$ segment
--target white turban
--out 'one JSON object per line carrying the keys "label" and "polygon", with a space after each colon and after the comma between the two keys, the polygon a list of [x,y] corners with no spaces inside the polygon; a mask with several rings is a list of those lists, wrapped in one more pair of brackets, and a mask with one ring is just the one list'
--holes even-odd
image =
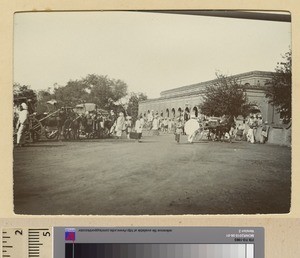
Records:
{"label": "white turban", "polygon": [[22,108],[26,110],[28,109],[28,107],[26,103],[21,103]]}

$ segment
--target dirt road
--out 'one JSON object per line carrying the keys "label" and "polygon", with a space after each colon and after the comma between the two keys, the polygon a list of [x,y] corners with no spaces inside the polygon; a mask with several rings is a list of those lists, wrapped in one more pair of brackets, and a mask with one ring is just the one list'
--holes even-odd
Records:
{"label": "dirt road", "polygon": [[80,142],[42,142],[26,147],[14,150],[14,195],[15,213],[22,214],[87,214],[104,215],[121,214],[125,215],[136,214],[223,214],[284,213],[289,212],[290,204],[291,169],[291,148],[272,145],[249,144],[245,142],[226,143],[206,142],[187,144],[184,136],[181,144],[175,144],[172,134],[159,136],[145,136],[142,143],[126,140],[84,140]]}

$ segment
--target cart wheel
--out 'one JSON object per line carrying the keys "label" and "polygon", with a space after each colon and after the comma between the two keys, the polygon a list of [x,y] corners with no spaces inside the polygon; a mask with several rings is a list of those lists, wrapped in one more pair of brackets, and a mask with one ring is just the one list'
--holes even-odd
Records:
{"label": "cart wheel", "polygon": [[45,135],[47,139],[55,139],[57,137],[58,131],[57,129],[53,129],[45,128]]}

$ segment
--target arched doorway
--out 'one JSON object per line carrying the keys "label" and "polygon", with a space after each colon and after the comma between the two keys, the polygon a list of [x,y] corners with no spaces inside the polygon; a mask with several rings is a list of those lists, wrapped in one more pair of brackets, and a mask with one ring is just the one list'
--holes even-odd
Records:
{"label": "arched doorway", "polygon": [[172,111],[173,118],[175,118],[175,109],[173,107],[171,111]]}
{"label": "arched doorway", "polygon": [[193,108],[193,112],[195,115],[195,117],[198,117],[198,108],[196,106]]}
{"label": "arched doorway", "polygon": [[180,106],[178,109],[178,114],[179,116],[182,112],[182,110]]}
{"label": "arched doorway", "polygon": [[169,116],[169,109],[166,109],[166,114],[168,118]]}
{"label": "arched doorway", "polygon": [[184,111],[183,117],[184,115],[184,121],[188,121],[190,118],[191,113],[190,115],[190,110],[187,106]]}

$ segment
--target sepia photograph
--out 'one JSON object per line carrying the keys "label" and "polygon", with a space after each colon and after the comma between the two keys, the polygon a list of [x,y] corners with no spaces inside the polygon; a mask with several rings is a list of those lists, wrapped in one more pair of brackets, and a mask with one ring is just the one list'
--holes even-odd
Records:
{"label": "sepia photograph", "polygon": [[13,112],[13,193],[14,210],[15,214],[38,215],[161,215],[210,214],[278,214],[289,213],[291,208],[292,52],[291,17],[289,12],[243,11],[79,11],[75,12],[22,12],[14,14],[13,59],[13,102],[6,112]]}

